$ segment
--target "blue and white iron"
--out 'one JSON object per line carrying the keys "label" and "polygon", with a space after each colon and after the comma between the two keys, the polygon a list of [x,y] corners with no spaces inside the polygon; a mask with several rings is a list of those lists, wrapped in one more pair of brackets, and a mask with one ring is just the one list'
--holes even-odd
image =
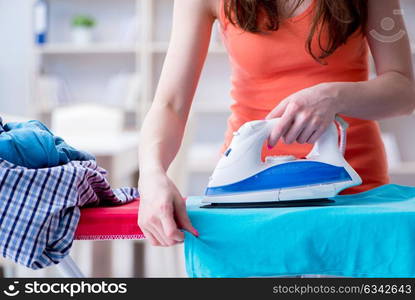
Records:
{"label": "blue and white iron", "polygon": [[261,154],[263,143],[269,136],[272,130],[280,119],[253,121],[245,124],[236,132],[229,147],[218,163],[209,181],[202,203],[211,205],[224,206],[235,204],[266,204],[272,202],[280,202],[293,201],[304,203],[310,200],[323,199],[333,197],[346,188],[362,184],[361,178],[353,168],[348,164],[343,155],[345,150],[347,122],[337,116],[336,120],[339,124],[340,132],[340,147],[338,143],[338,132],[334,121],[315,144],[311,152],[303,159],[298,159],[293,156],[275,156],[267,157],[264,163],[261,159]]}

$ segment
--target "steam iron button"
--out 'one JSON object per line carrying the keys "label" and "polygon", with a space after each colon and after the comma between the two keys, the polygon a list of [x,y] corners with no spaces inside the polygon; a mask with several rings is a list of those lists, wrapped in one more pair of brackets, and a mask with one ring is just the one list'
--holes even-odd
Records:
{"label": "steam iron button", "polygon": [[279,156],[268,156],[265,158],[265,162],[268,163],[285,162],[292,161],[296,160],[296,157],[291,155],[283,155]]}

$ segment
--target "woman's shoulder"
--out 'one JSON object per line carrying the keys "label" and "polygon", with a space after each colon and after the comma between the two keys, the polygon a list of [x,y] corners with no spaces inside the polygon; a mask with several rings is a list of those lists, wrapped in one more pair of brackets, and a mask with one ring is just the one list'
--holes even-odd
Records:
{"label": "woman's shoulder", "polygon": [[[196,8],[199,12],[203,12],[208,13],[214,17],[215,18],[219,18],[220,6],[224,0],[175,0],[175,2],[179,3],[186,6],[186,5],[191,4],[192,8]],[[185,3],[188,2],[190,3]]]}
{"label": "woman's shoulder", "polygon": [[206,3],[207,1],[209,5],[211,10],[214,17],[219,18],[220,12],[220,6],[224,0],[206,0]]}

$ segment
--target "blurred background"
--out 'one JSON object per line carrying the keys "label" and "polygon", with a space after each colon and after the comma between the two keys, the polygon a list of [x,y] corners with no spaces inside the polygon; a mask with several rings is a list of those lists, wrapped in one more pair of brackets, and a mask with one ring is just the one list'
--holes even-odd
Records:
{"label": "blurred background", "polygon": [[[0,49],[0,114],[6,122],[18,120],[38,119],[46,123],[57,134],[62,136],[73,146],[92,152],[97,156],[98,163],[109,171],[109,180],[113,187],[136,185],[138,178],[138,163],[137,158],[140,124],[152,101],[167,48],[170,32],[173,0],[0,0],[0,33],[2,45]],[[201,195],[218,158],[218,152],[222,141],[231,102],[229,94],[230,86],[230,71],[227,57],[215,25],[208,56],[195,99],[183,147],[169,173],[184,195]],[[185,276],[182,245],[166,249],[150,247],[145,241],[75,241],[72,254],[86,276],[117,277],[174,277]],[[388,156],[391,180],[395,183],[415,185],[415,140],[412,130],[415,126],[415,115],[382,121],[381,125]],[[34,277],[59,276],[54,266],[37,272],[0,260],[0,276]],[[401,0],[409,34],[415,42],[415,2],[411,0]],[[412,48],[415,55],[415,43]]]}

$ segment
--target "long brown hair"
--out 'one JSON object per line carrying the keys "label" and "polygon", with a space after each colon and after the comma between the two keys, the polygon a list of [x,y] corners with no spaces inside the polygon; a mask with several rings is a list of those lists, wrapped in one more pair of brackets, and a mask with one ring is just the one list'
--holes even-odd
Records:
{"label": "long brown hair", "polygon": [[[320,62],[335,52],[338,47],[346,43],[348,38],[359,29],[364,35],[364,29],[367,22],[367,0],[312,0],[317,2],[315,7],[313,19],[308,37],[306,41],[306,49],[314,59]],[[263,33],[267,31],[278,31],[282,19],[280,2],[289,2],[287,0],[224,0],[224,10],[226,18],[234,25],[238,26],[246,31],[254,33]],[[318,44],[322,53],[318,54],[313,53],[312,46],[313,37],[317,35]],[[326,45],[322,45],[322,34],[323,28],[327,30],[328,38]],[[297,0],[292,9],[291,14],[299,7],[303,4],[305,0]],[[265,16],[265,22],[260,23],[260,17]]]}

